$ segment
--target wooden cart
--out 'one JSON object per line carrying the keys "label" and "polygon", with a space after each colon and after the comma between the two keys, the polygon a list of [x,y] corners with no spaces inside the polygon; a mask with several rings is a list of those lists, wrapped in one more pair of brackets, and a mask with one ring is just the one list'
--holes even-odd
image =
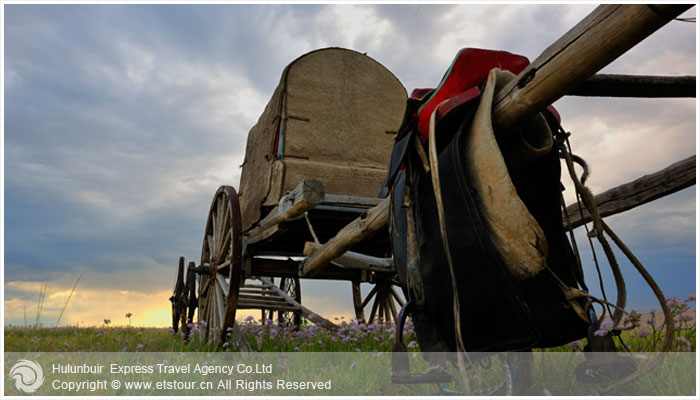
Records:
{"label": "wooden cart", "polygon": [[[200,264],[180,262],[173,300],[173,327],[193,322],[196,308],[209,333],[218,339],[233,327],[237,309],[252,308],[278,312],[283,322],[301,314],[316,324],[332,328],[334,324],[300,305],[299,278],[350,280],[357,318],[393,320],[401,303],[387,232],[388,200],[375,198],[385,174],[395,131],[401,122],[406,98],[405,89],[389,71],[365,55],[335,47],[309,53],[292,62],[283,72],[281,81],[261,117],[249,134],[239,193],[229,186],[221,186],[214,197],[207,220]],[[525,116],[535,114],[564,95],[632,97],[695,97],[695,77],[637,77],[593,74],[692,5],[602,5],[549,47],[510,83],[494,95],[493,123],[500,127],[509,127]],[[595,196],[602,217],[622,212],[695,184],[695,159],[694,155],[658,172]],[[591,219],[572,205],[565,212],[570,230]],[[373,286],[366,298],[361,297],[360,284],[364,282]]]}
{"label": "wooden cart", "polygon": [[[261,309],[265,318],[273,319],[275,313],[279,322],[299,324],[301,315],[317,324],[332,328],[332,323],[301,305],[300,278],[343,280],[350,282],[356,317],[366,321],[393,320],[403,302],[392,261],[388,230],[371,235],[356,235],[351,251],[324,261],[322,269],[315,260],[313,273],[304,273],[304,267],[322,247],[354,224],[363,224],[373,217],[366,212],[382,202],[377,197],[384,179],[396,131],[401,123],[407,97],[406,90],[393,74],[368,56],[347,49],[327,48],[303,55],[285,67],[279,84],[259,120],[249,133],[239,192],[230,186],[221,186],[214,196],[206,223],[201,258],[197,264],[180,259],[173,301],[173,327],[186,326],[194,321],[206,321],[205,330],[218,340],[233,326],[237,309]],[[371,291],[363,298],[360,288],[361,283],[371,284]]]}

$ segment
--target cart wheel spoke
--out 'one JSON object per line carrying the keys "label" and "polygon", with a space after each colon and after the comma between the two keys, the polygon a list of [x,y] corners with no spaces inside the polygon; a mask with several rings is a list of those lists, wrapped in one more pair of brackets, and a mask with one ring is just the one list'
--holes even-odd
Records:
{"label": "cart wheel spoke", "polygon": [[379,285],[375,285],[362,303],[361,306],[363,308],[367,306],[367,305],[371,300],[377,293]]}
{"label": "cart wheel spoke", "polygon": [[205,267],[200,280],[201,286],[199,303],[205,307],[200,311],[207,324],[206,331],[211,338],[218,341],[225,338],[226,329],[232,326],[234,322],[242,273],[241,268],[241,239],[240,208],[238,202],[238,196],[233,188],[229,186],[222,186],[217,191],[212,202],[205,230],[201,260],[201,265]]}
{"label": "cart wheel spoke", "polygon": [[[362,298],[359,282],[353,282],[352,288],[353,292],[353,300],[355,308],[356,318],[364,320],[368,323],[372,323],[376,320],[392,321],[396,320],[397,310],[404,304],[404,300],[397,292],[394,282],[395,280],[393,276],[380,276],[375,277],[376,280],[366,297],[360,302]],[[369,318],[365,319],[365,313],[371,304]]]}
{"label": "cart wheel spoke", "polygon": [[224,235],[224,237],[220,245],[219,251],[217,253],[217,260],[228,260],[231,249],[231,230],[227,229]]}
{"label": "cart wheel spoke", "polygon": [[[299,277],[286,277],[281,279],[279,288],[298,303],[301,303],[301,290]],[[278,311],[278,322],[280,325],[285,324],[292,324],[297,330],[300,326],[301,322],[301,311]]]}
{"label": "cart wheel spoke", "polygon": [[217,280],[218,286],[221,290],[225,298],[228,294],[229,283],[228,285],[228,283],[222,274],[217,274]]}
{"label": "cart wheel spoke", "polygon": [[225,297],[223,291],[217,281],[215,287],[216,297],[215,302],[216,300],[216,310],[217,322],[214,328],[219,328],[224,318],[225,301]]}

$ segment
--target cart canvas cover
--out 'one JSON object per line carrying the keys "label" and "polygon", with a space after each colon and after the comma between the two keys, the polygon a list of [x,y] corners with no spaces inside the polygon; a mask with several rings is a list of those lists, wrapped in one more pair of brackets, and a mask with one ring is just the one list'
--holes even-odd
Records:
{"label": "cart canvas cover", "polygon": [[308,53],[296,59],[284,69],[280,82],[258,121],[249,132],[239,191],[243,230],[248,229],[261,218],[261,208],[274,206],[286,192],[290,191],[305,178],[315,178],[324,182],[326,194],[365,197],[376,197],[385,178],[396,132],[402,121],[407,98],[406,90],[398,79],[382,65],[364,54],[341,48],[327,48]]}

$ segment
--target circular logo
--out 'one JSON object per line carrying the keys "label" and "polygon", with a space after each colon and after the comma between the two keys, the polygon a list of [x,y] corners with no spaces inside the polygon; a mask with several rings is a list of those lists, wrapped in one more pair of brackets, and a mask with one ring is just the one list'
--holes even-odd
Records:
{"label": "circular logo", "polygon": [[18,390],[28,393],[33,393],[42,385],[44,380],[43,371],[39,364],[30,360],[22,359],[13,365],[9,374],[10,378],[15,380],[15,384]]}

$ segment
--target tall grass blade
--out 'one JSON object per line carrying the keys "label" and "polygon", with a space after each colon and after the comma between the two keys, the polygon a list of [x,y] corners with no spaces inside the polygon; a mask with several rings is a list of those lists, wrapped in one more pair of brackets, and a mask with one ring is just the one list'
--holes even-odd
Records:
{"label": "tall grass blade", "polygon": [[40,317],[43,310],[43,307],[45,299],[46,291],[48,286],[48,282],[49,278],[47,273],[47,275],[46,280],[42,283],[39,294],[39,298],[37,308],[37,314],[35,323],[35,327],[39,326]]}
{"label": "tall grass blade", "polygon": [[82,277],[84,275],[85,271],[84,272],[80,274],[73,287],[59,315],[55,326],[58,327],[59,323],[66,308],[77,286],[77,285]]}

